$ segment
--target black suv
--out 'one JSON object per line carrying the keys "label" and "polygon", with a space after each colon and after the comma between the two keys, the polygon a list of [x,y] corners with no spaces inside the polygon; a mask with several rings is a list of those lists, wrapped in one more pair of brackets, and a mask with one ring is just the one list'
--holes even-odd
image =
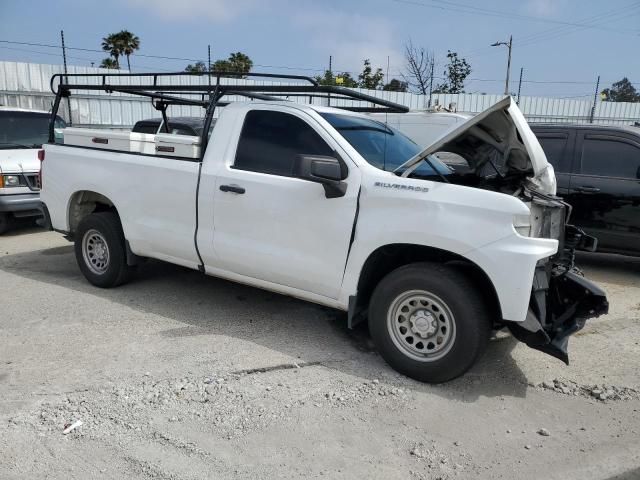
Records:
{"label": "black suv", "polygon": [[640,127],[553,124],[555,125],[531,125],[532,129],[538,138],[550,163],[554,166],[558,183],[558,195],[562,197],[572,206],[571,223],[582,228],[588,233],[598,238],[598,251],[609,252],[640,256]]}

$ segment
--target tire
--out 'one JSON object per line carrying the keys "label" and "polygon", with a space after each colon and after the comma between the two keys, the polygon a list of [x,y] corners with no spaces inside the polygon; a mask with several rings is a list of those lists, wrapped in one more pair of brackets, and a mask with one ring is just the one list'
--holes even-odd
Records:
{"label": "tire", "polygon": [[5,233],[10,229],[11,223],[11,218],[9,214],[5,213],[0,213],[0,235]]}
{"label": "tire", "polygon": [[112,288],[127,282],[133,273],[133,267],[127,265],[126,256],[125,239],[119,218],[115,213],[109,212],[92,213],[81,220],[75,234],[75,256],[80,269],[87,280],[93,285],[103,288]]}
{"label": "tire", "polygon": [[449,381],[465,373],[481,355],[489,340],[492,324],[489,311],[478,289],[468,277],[453,267],[441,264],[424,262],[400,267],[383,278],[372,294],[369,309],[369,327],[370,333],[381,355],[392,368],[409,377],[423,382],[438,383]]}

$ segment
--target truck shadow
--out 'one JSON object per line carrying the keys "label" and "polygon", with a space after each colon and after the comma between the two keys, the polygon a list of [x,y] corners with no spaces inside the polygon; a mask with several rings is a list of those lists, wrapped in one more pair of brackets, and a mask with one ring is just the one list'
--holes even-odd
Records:
{"label": "truck shadow", "polygon": [[[365,325],[349,330],[346,325],[346,314],[334,310],[258,289],[203,275],[195,271],[158,261],[150,261],[141,265],[133,282],[119,288],[107,290],[96,288],[87,283],[77,267],[73,253],[73,246],[60,247],[0,257],[0,269],[11,274],[103,298],[144,313],[149,313],[171,319],[183,325],[160,332],[163,337],[172,338],[207,335],[224,335],[251,342],[294,358],[297,363],[318,363],[364,380],[376,378],[419,392],[429,393],[466,402],[472,402],[481,397],[507,396],[512,397],[525,397],[527,389],[527,379],[510,354],[517,342],[509,336],[493,340],[478,363],[463,377],[442,385],[426,385],[407,378],[393,371],[376,352]],[[270,366],[256,364],[256,369]]]}
{"label": "truck shadow", "polygon": [[587,276],[597,282],[601,282],[612,283],[620,285],[631,285],[638,284],[638,279],[640,275],[640,257],[636,257],[614,254],[577,252],[576,257],[576,265],[583,270]]}

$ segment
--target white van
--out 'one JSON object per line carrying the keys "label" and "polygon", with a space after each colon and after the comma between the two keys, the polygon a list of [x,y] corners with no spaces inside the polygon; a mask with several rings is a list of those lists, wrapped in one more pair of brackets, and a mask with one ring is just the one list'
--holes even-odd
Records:
{"label": "white van", "polygon": [[[45,111],[38,111],[9,107],[0,107],[0,235],[8,230],[15,218],[30,217],[37,217],[41,215],[39,195],[40,185],[40,162],[38,158],[38,152],[41,148],[43,143],[47,143],[49,122],[51,114]],[[64,128],[66,123],[60,118],[56,116],[55,129]]]}
{"label": "white van", "polygon": [[472,115],[468,114],[449,112],[414,111],[407,113],[378,113],[368,114],[372,117],[398,130],[407,136],[420,146],[426,147],[432,144],[446,133],[472,118]]}

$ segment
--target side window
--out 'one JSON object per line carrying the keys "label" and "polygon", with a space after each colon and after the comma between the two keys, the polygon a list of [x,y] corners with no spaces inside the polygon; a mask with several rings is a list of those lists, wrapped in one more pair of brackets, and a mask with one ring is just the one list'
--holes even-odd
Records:
{"label": "side window", "polygon": [[238,145],[235,161],[233,168],[277,175],[292,176],[294,161],[297,155],[304,154],[312,155],[333,156],[333,151],[321,137],[305,122],[299,118],[289,114],[279,112],[262,110],[253,110],[248,113],[245,119]]}
{"label": "side window", "polygon": [[582,153],[582,165],[581,174],[636,179],[640,171],[640,148],[621,139],[622,140],[596,138],[588,136],[584,139]]}
{"label": "side window", "polygon": [[148,123],[142,123],[138,122],[131,131],[138,133],[150,134],[154,134],[156,133],[158,128],[158,124]]}
{"label": "side window", "polygon": [[538,139],[544,151],[548,161],[552,164],[557,173],[569,173],[571,168],[571,160],[568,155],[569,152],[567,147],[568,141],[568,134],[564,133],[560,134],[550,134],[540,133],[538,135]]}
{"label": "side window", "polygon": [[63,119],[58,116],[56,116],[54,124],[54,128],[58,129],[62,129],[67,127],[66,123]]}
{"label": "side window", "polygon": [[197,136],[198,134],[191,128],[187,126],[183,126],[173,127],[172,128],[171,123],[169,123],[172,135],[173,134],[178,135],[182,135]]}

